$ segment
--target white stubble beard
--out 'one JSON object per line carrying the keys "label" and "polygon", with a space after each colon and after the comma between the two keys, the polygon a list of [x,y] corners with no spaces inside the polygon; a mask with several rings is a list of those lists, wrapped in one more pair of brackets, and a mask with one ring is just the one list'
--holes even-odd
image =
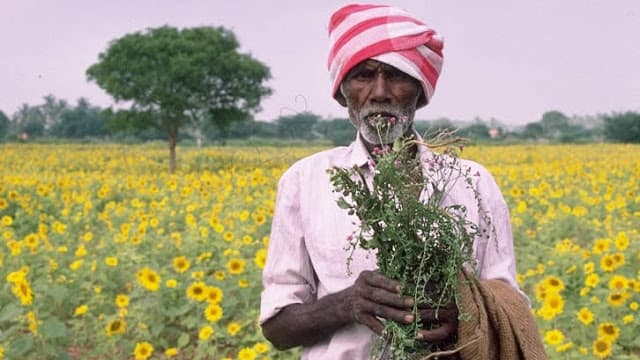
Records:
{"label": "white stubble beard", "polygon": [[407,121],[403,122],[397,121],[387,129],[378,131],[374,126],[369,125],[368,121],[364,119],[360,119],[360,124],[358,128],[361,137],[368,143],[375,145],[391,144],[406,134],[411,126],[411,121]]}

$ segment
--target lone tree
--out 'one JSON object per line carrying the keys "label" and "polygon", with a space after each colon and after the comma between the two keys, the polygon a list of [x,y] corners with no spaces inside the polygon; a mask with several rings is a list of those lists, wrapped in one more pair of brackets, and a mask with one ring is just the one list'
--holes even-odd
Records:
{"label": "lone tree", "polygon": [[[179,29],[165,26],[126,35],[111,42],[107,50],[99,55],[99,61],[88,68],[87,76],[90,81],[94,81],[117,101],[128,101],[132,103],[130,111],[144,113],[144,127],[156,127],[167,134],[170,154],[170,171],[174,173],[176,166],[175,148],[179,131],[183,126],[205,120],[213,121],[217,125],[226,128],[230,122],[243,119],[259,109],[261,99],[272,92],[264,83],[271,75],[268,67],[248,54],[238,53],[239,44],[234,34],[222,27],[202,27]],[[126,116],[133,121],[142,117],[136,116]]]}

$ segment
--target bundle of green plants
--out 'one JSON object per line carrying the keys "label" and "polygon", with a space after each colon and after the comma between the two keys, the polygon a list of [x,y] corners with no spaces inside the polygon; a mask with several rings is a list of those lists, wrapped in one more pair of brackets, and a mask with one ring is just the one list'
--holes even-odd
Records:
{"label": "bundle of green plants", "polygon": [[[474,189],[474,176],[468,167],[464,167],[459,157],[462,140],[451,133],[441,133],[426,142],[416,137],[396,140],[392,146],[385,146],[373,149],[368,167],[333,168],[329,170],[330,178],[336,192],[341,193],[336,203],[351,215],[356,215],[360,220],[358,229],[349,239],[347,262],[349,266],[354,251],[358,248],[375,251],[379,270],[387,276],[401,282],[401,295],[412,297],[414,321],[408,325],[384,319],[385,329],[373,349],[373,358],[418,359],[435,352],[447,349],[456,344],[430,344],[417,340],[418,330],[433,325],[420,323],[419,306],[424,305],[437,310],[446,305],[457,303],[459,279],[458,275],[465,264],[473,265],[472,248],[474,239],[478,234],[478,226],[466,219],[467,208],[460,204],[445,204],[445,200],[456,182],[463,182],[465,189],[480,197]],[[379,135],[383,138],[385,126],[378,126]],[[435,150],[417,151],[419,145],[423,150],[425,145]]]}

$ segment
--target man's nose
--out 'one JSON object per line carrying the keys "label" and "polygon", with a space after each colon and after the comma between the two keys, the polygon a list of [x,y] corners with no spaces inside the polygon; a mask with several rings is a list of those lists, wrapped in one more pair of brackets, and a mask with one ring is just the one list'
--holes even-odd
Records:
{"label": "man's nose", "polygon": [[370,97],[371,101],[381,102],[385,102],[389,100],[390,96],[389,85],[388,80],[384,73],[378,70],[375,75],[372,83],[372,87]]}

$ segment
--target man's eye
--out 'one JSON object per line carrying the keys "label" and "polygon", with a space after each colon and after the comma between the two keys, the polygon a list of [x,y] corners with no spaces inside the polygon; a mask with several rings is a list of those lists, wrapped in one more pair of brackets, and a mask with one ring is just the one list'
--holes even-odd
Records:
{"label": "man's eye", "polygon": [[349,77],[350,79],[359,80],[369,80],[374,78],[376,71],[375,69],[360,69],[352,73]]}
{"label": "man's eye", "polygon": [[409,75],[401,71],[393,69],[395,70],[386,71],[386,75],[389,80],[398,81],[404,81],[410,79]]}

